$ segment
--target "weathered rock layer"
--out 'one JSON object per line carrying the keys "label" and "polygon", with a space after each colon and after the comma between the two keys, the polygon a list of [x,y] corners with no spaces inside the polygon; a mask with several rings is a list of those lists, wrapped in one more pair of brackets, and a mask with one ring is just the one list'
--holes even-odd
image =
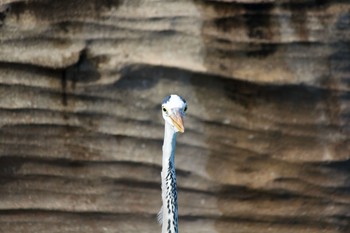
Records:
{"label": "weathered rock layer", "polygon": [[272,0],[200,1],[105,0],[101,1],[1,0],[0,5],[0,222],[0,232],[161,232],[155,218],[161,204],[160,191],[161,150],[163,132],[163,124],[160,112],[160,100],[168,94],[175,92],[185,97],[189,103],[185,134],[179,136],[176,156],[179,196],[180,232],[203,232],[342,233],[350,231],[350,161],[350,87],[350,3],[341,0],[277,1]]}

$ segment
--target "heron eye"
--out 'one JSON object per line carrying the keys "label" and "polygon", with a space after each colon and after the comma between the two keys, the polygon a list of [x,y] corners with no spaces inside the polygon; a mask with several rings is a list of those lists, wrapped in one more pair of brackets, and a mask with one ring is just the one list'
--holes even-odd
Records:
{"label": "heron eye", "polygon": [[185,106],[184,111],[185,113],[187,110],[187,106]]}
{"label": "heron eye", "polygon": [[167,113],[167,111],[165,107],[162,107],[162,111],[165,113]]}

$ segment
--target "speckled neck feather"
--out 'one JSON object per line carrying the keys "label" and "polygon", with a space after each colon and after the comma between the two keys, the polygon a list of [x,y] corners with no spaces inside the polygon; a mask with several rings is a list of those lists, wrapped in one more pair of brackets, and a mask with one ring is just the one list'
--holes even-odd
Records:
{"label": "speckled neck feather", "polygon": [[174,158],[176,143],[176,133],[173,129],[169,124],[165,123],[165,128],[163,148],[162,169],[161,175],[162,181],[162,201],[163,205],[158,215],[158,219],[162,224],[162,233],[178,233],[178,212],[177,197],[176,176],[175,169]]}

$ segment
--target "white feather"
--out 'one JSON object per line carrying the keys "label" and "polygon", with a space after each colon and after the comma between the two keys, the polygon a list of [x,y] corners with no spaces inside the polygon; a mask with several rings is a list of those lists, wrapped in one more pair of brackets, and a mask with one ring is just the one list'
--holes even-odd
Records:
{"label": "white feather", "polygon": [[163,205],[160,209],[160,210],[157,215],[157,220],[160,225],[162,225],[163,219]]}

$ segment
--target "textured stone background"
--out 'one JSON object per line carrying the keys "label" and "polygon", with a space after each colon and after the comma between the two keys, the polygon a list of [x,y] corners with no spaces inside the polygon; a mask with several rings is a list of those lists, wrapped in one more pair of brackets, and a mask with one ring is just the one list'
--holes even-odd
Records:
{"label": "textured stone background", "polygon": [[180,233],[345,233],[350,232],[350,3],[346,0],[192,0],[171,1],[167,0],[0,0],[0,232],[62,233],[66,232],[103,233],[161,232],[155,217],[161,205],[160,188],[161,153],[163,123],[160,112],[160,100],[168,94],[175,92],[185,97],[189,103],[185,134],[179,136],[176,158],[179,195]]}

